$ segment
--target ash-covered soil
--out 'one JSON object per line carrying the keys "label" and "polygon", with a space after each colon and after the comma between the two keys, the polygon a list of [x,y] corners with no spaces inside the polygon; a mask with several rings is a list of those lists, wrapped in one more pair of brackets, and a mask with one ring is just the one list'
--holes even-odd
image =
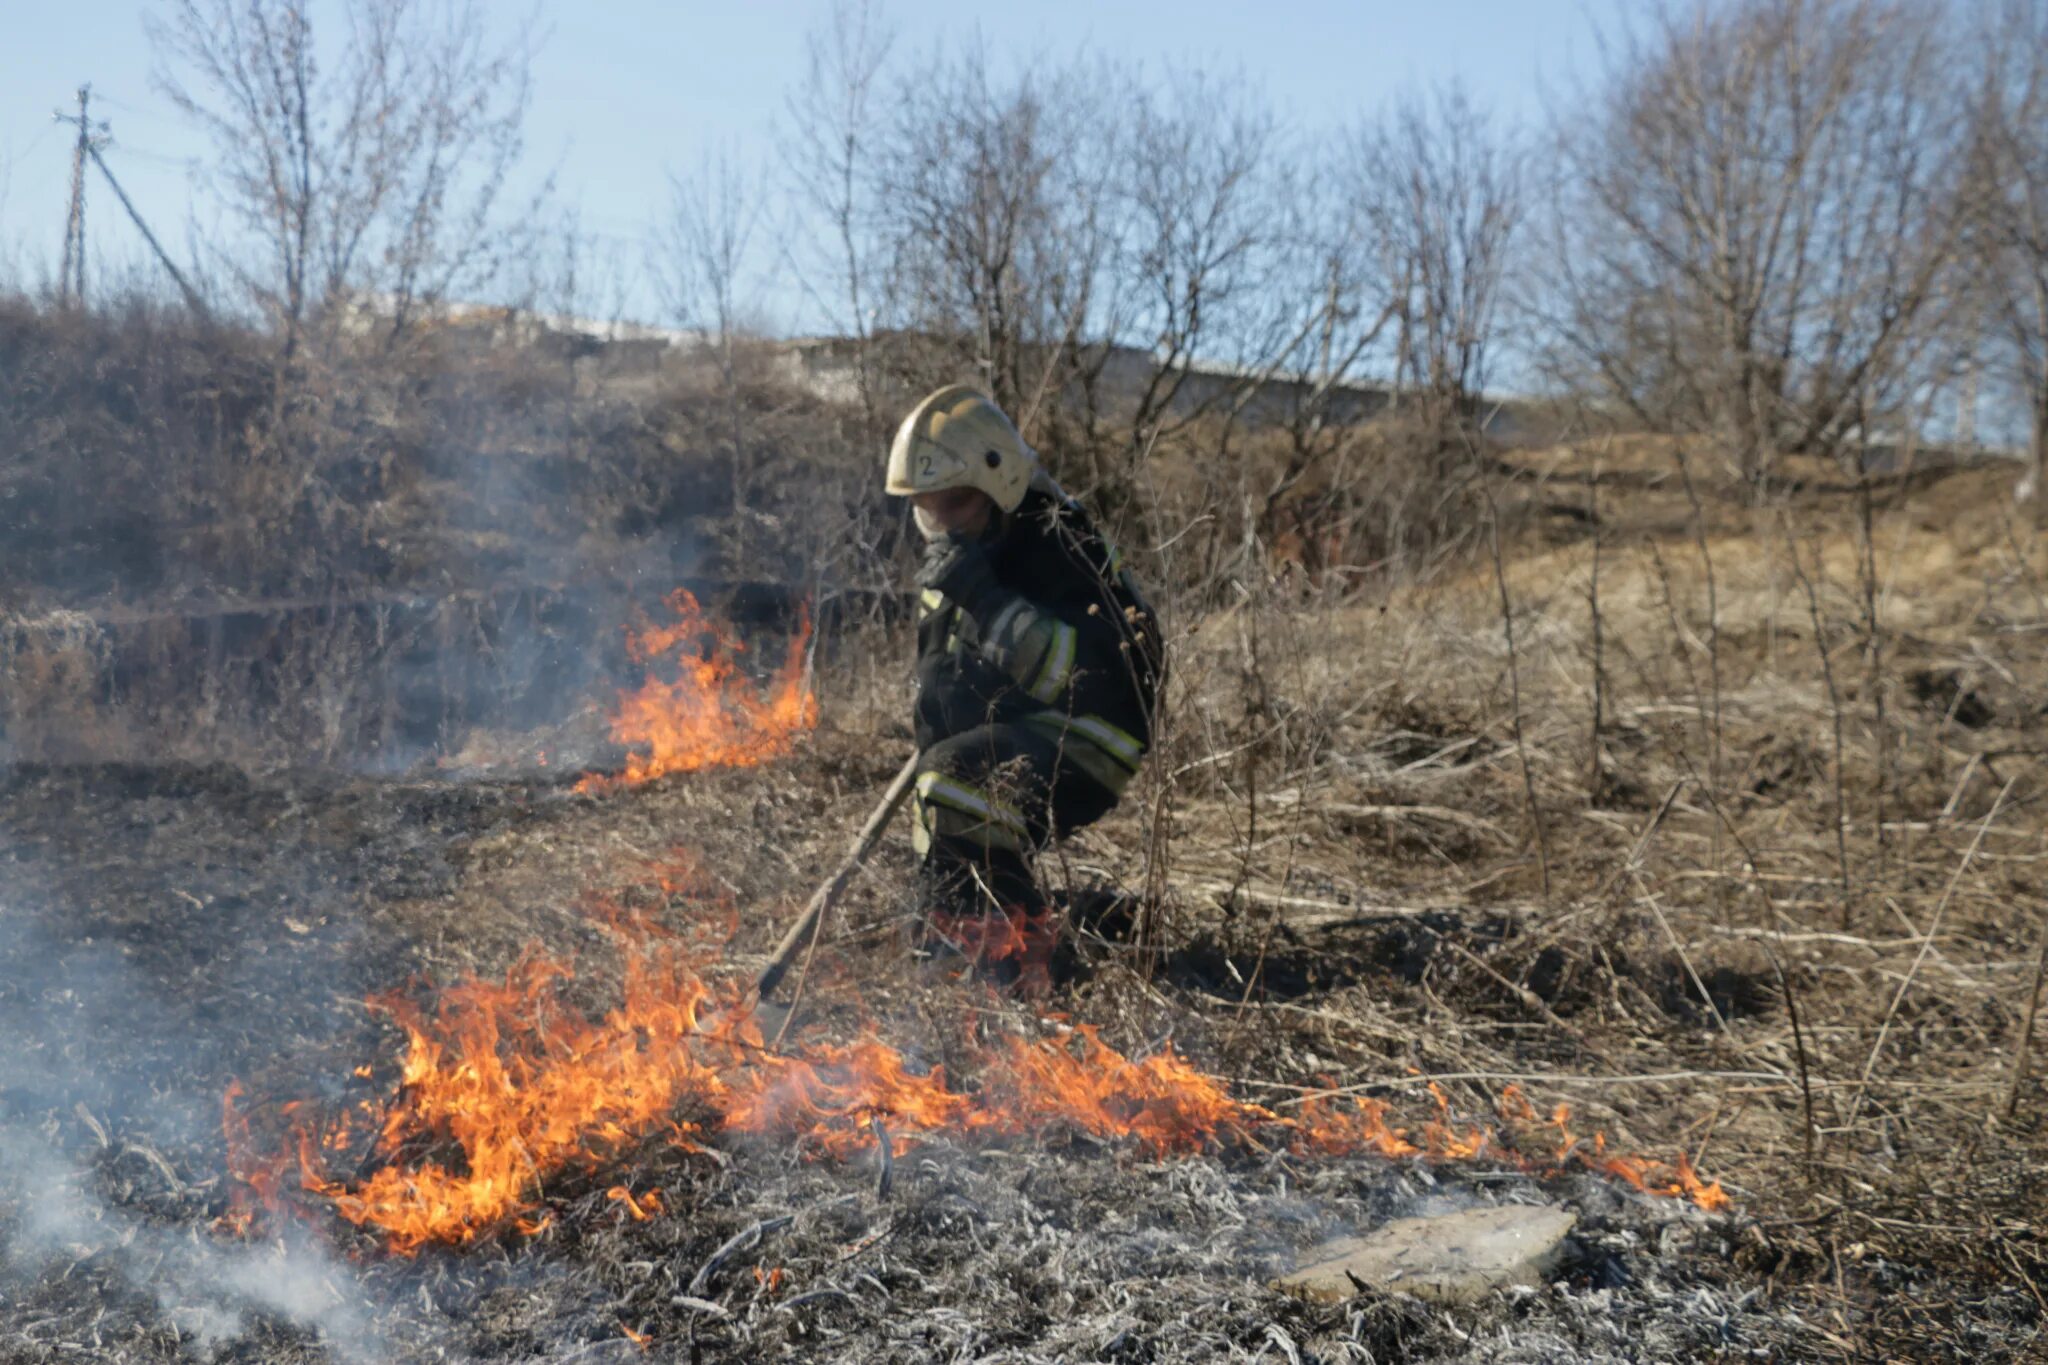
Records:
{"label": "ash-covered soil", "polygon": [[[894,764],[872,746],[824,739],[784,766],[698,775],[592,800],[557,782],[259,781],[228,769],[16,768],[0,788],[0,1242],[0,1360],[580,1360],[681,1359],[1036,1360],[1619,1360],[1828,1356],[1843,1340],[1770,1284],[1789,1256],[1745,1213],[1717,1217],[1587,1175],[1540,1179],[1489,1165],[1311,1158],[1242,1146],[1172,1161],[1060,1131],[986,1147],[935,1141],[886,1163],[872,1153],[839,1163],[766,1138],[714,1137],[706,1154],[651,1140],[598,1171],[564,1171],[543,1182],[547,1229],[401,1258],[311,1201],[311,1216],[232,1236],[220,1101],[238,1078],[255,1112],[295,1099],[340,1101],[386,1081],[397,1036],[362,1000],[413,979],[501,973],[530,942],[579,961],[575,991],[601,1003],[611,969],[579,894],[635,881],[678,844],[724,885],[741,914],[734,970],[750,971]],[[1503,1202],[1561,1202],[1581,1220],[1552,1282],[1451,1310],[1372,1293],[1335,1308],[1297,1302],[1267,1284],[1310,1246],[1400,1216]],[[1147,980],[1112,963],[1059,1004],[1135,1049],[1172,1039],[1196,1063],[1253,1084],[1313,1083],[1332,1044],[1325,993],[1401,978],[1403,938],[1376,931],[1379,956],[1350,972],[1286,971],[1288,1013],[1248,1038],[1216,988],[1250,966],[1214,944],[1173,954]],[[808,1027],[931,1039],[938,1011],[1001,1012],[1000,1027],[1032,1028],[1030,1015],[909,977],[896,935],[904,852],[892,849],[853,899]],[[1964,1326],[1995,1359],[2025,1304],[1991,1300]],[[1862,1283],[1911,1298],[1921,1277],[1880,1263],[1858,1266]],[[663,1208],[643,1221],[607,1190],[618,1184]]]}

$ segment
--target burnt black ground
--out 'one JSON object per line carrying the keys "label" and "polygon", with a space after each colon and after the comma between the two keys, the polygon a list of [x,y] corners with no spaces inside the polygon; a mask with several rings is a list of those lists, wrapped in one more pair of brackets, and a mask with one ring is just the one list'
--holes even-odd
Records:
{"label": "burnt black ground", "polygon": [[[636,846],[634,793],[597,804],[551,785],[305,779],[258,781],[231,769],[14,769],[0,788],[0,1011],[9,1046],[0,1081],[0,1247],[0,1360],[639,1359],[628,1328],[662,1359],[1055,1360],[1621,1360],[1823,1355],[1827,1342],[1738,1268],[1744,1224],[1583,1176],[1552,1182],[1486,1169],[1230,1151],[1168,1163],[1059,1132],[1006,1148],[929,1147],[897,1160],[884,1198],[873,1158],[824,1163],[772,1142],[721,1137],[716,1159],[653,1144],[604,1171],[549,1182],[550,1231],[400,1259],[331,1216],[241,1244],[208,1231],[228,1204],[218,1104],[232,1076],[262,1099],[340,1097],[355,1063],[389,1056],[392,1038],[360,1001],[413,975],[501,970],[524,936],[575,946],[574,923],[505,899],[499,919],[465,907],[517,847]],[[1400,1215],[1503,1201],[1563,1201],[1582,1221],[1556,1282],[1450,1312],[1371,1295],[1339,1308],[1302,1305],[1266,1287],[1305,1248]],[[721,774],[659,799],[700,811],[707,858],[749,896],[804,869],[748,832],[789,784],[768,772]],[[661,1191],[668,1213],[641,1223],[602,1193],[611,1182]],[[715,1250],[759,1223],[767,1226],[707,1272]]]}

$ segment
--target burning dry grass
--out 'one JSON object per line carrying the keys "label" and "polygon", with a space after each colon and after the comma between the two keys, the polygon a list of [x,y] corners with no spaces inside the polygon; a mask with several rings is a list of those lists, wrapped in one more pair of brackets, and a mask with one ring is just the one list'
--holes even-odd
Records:
{"label": "burning dry grass", "polygon": [[707,616],[692,593],[679,589],[668,598],[675,621],[628,632],[628,657],[650,672],[642,685],[618,698],[609,723],[612,738],[630,750],[624,771],[615,778],[592,774],[579,781],[577,790],[588,793],[642,784],[667,775],[721,767],[751,767],[788,754],[797,737],[817,723],[817,700],[811,692],[806,652],[812,635],[807,608],[793,634],[782,666],[761,694],[740,667],[746,648],[731,628]]}
{"label": "burning dry grass", "polygon": [[[268,1153],[250,1131],[241,1083],[229,1087],[224,1123],[237,1190],[232,1227],[249,1230],[248,1194],[283,1215],[288,1184],[328,1201],[345,1220],[378,1230],[390,1248],[409,1255],[433,1243],[461,1245],[512,1226],[530,1237],[555,1223],[544,1190],[564,1170],[600,1176],[651,1140],[697,1155],[716,1132],[771,1138],[812,1156],[841,1162],[880,1145],[899,1158],[938,1137],[964,1141],[1035,1139],[1062,1132],[1129,1144],[1155,1160],[1225,1149],[1479,1162],[1535,1171],[1581,1166],[1650,1193],[1687,1196],[1711,1211],[1729,1205],[1719,1184],[1701,1180],[1682,1152],[1670,1164],[1609,1152],[1603,1135],[1575,1138],[1565,1104],[1542,1119],[1516,1085],[1501,1093],[1495,1124],[1457,1124],[1444,1091],[1431,1087],[1436,1112],[1408,1126],[1379,1098],[1313,1094],[1287,1114],[1238,1098],[1164,1044],[1143,1058],[1123,1054],[1088,1023],[988,1036],[961,1012],[959,1079],[944,1064],[922,1066],[874,1031],[847,1043],[812,1042],[783,1053],[770,1047],[738,986],[713,978],[738,914],[679,859],[655,875],[661,892],[716,911],[673,933],[608,892],[590,901],[623,960],[619,1000],[599,1013],[575,1010],[558,989],[575,967],[530,950],[499,983],[471,980],[443,990],[431,1013],[404,993],[374,997],[370,1007],[393,1020],[407,1040],[393,1096],[334,1107],[293,1099],[275,1110],[293,1139]],[[616,1185],[606,1192],[639,1221],[662,1214],[661,1203]],[[353,1075],[367,1081],[387,1069],[365,1063]]]}

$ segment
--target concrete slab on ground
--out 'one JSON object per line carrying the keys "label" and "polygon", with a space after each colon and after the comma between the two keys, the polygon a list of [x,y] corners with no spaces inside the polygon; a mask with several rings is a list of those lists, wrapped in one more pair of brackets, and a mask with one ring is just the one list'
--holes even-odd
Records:
{"label": "concrete slab on ground", "polygon": [[1307,1252],[1304,1266],[1274,1282],[1278,1288],[1326,1303],[1350,1299],[1364,1288],[1406,1293],[1440,1303],[1467,1303],[1505,1285],[1536,1284],[1558,1262],[1561,1243],[1576,1224],[1576,1214],[1557,1206],[1508,1206],[1472,1209],[1441,1216],[1397,1219],[1363,1237],[1332,1240]]}

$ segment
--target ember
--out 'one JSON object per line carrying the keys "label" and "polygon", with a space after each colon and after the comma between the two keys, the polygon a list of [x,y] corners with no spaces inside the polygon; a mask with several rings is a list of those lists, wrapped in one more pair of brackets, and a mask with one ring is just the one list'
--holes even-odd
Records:
{"label": "ember", "polygon": [[[1334,1095],[1312,1098],[1291,1115],[1240,1099],[1167,1047],[1143,1058],[1123,1054],[1083,1023],[1042,1038],[1005,1037],[968,1046],[974,1087],[957,1086],[942,1067],[919,1070],[902,1052],[873,1037],[784,1056],[770,1052],[737,987],[709,976],[722,944],[683,936],[599,904],[625,955],[618,1005],[595,1016],[571,1007],[559,988],[574,977],[571,965],[530,955],[498,982],[471,980],[444,990],[431,1014],[401,996],[373,1000],[407,1035],[400,1088],[363,1124],[352,1109],[306,1117],[310,1107],[294,1102],[279,1111],[294,1131],[298,1182],[352,1222],[378,1230],[392,1249],[408,1255],[431,1243],[465,1244],[511,1223],[524,1233],[546,1227],[541,1182],[564,1168],[592,1172],[650,1139],[695,1152],[707,1129],[797,1138],[812,1156],[838,1160],[873,1148],[883,1132],[896,1155],[932,1138],[1003,1139],[1065,1131],[1134,1144],[1151,1157],[1187,1156],[1224,1147],[1283,1146],[1307,1155],[1479,1160],[1539,1171],[1580,1164],[1653,1194],[1689,1197],[1710,1210],[1728,1203],[1719,1184],[1702,1181],[1682,1154],[1672,1163],[1608,1154],[1603,1137],[1575,1138],[1560,1107],[1546,1126],[1515,1088],[1501,1097],[1501,1130],[1453,1123],[1449,1098],[1433,1087],[1436,1114],[1411,1128],[1397,1125],[1382,1100]],[[225,1113],[235,1176],[270,1209],[282,1208],[285,1161],[256,1152],[233,1089]],[[337,1176],[329,1166],[350,1144],[350,1131],[376,1132],[367,1177]],[[662,1214],[659,1196],[614,1185],[606,1195],[636,1222]],[[1553,1129],[1562,1144],[1550,1151],[1543,1133]]]}
{"label": "ember", "polygon": [[[763,695],[741,673],[737,659],[747,648],[728,629],[706,616],[693,595],[680,588],[668,598],[676,622],[628,634],[628,654],[635,662],[650,665],[650,675],[637,691],[621,695],[609,722],[612,739],[632,750],[620,775],[586,774],[576,790],[593,792],[645,783],[668,774],[714,767],[755,766],[787,753],[797,735],[816,725],[817,706],[801,665],[811,632],[808,613],[803,617],[784,662]],[[652,670],[667,661],[673,674],[665,678]]]}

